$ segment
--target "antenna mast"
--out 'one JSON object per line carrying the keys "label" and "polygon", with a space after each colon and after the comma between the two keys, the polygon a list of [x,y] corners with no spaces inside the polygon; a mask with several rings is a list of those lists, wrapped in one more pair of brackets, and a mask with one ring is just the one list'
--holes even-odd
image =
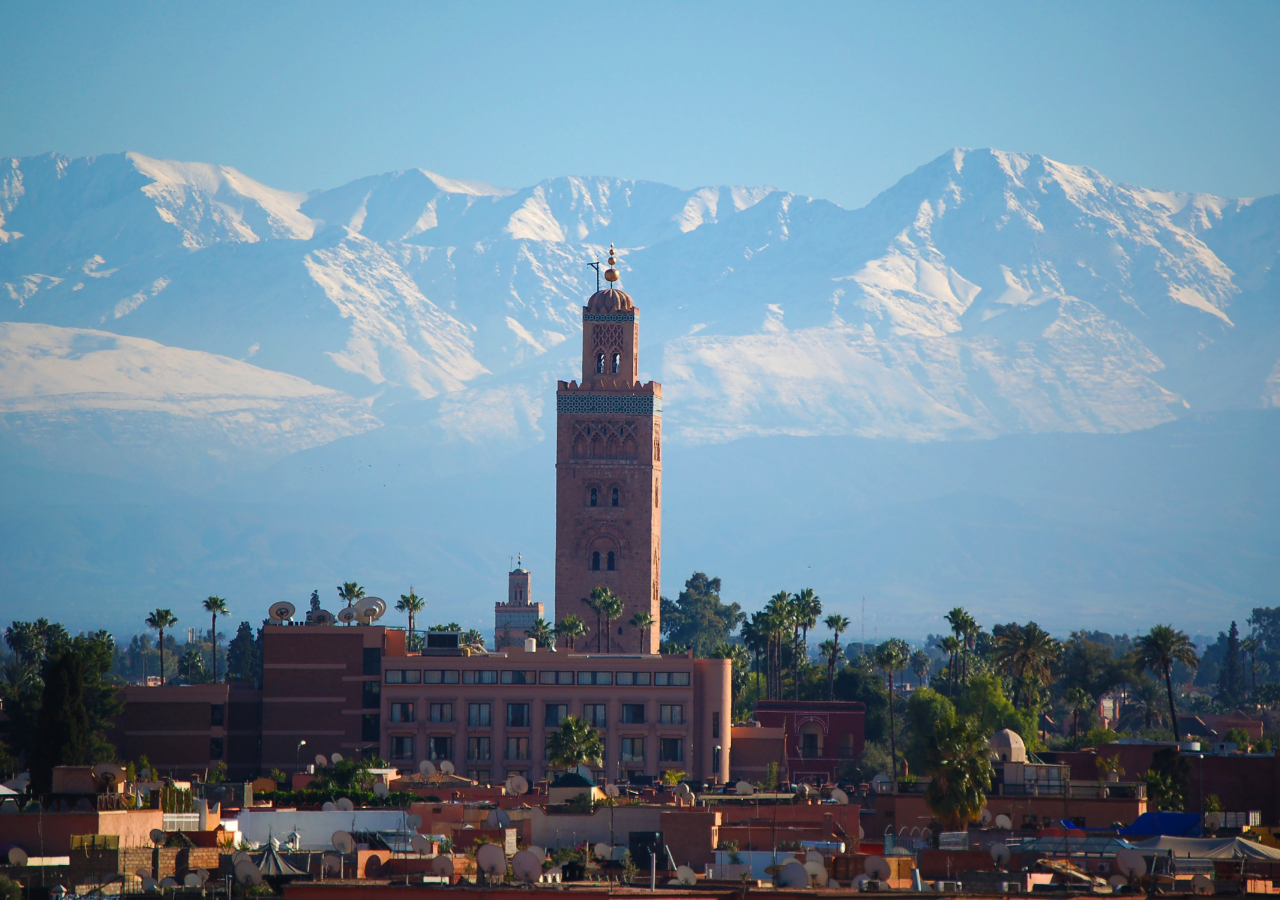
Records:
{"label": "antenna mast", "polygon": [[598,260],[587,263],[587,265],[595,270],[596,280],[596,292],[599,292],[600,288],[600,264]]}

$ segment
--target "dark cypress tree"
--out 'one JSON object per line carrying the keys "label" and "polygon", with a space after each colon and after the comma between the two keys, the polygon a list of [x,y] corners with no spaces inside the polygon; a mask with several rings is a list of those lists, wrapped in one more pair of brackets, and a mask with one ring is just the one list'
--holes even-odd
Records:
{"label": "dark cypress tree", "polygon": [[1228,632],[1225,656],[1220,671],[1218,683],[1218,698],[1220,702],[1233,706],[1238,705],[1244,696],[1246,684],[1237,624],[1233,621]]}
{"label": "dark cypress tree", "polygon": [[256,684],[260,680],[261,662],[260,646],[254,637],[253,630],[249,622],[241,622],[234,638],[227,646],[227,676],[229,680],[238,680]]}
{"label": "dark cypress tree", "polygon": [[35,743],[29,762],[33,789],[40,794],[52,790],[52,770],[57,765],[85,765],[91,763],[92,735],[84,700],[85,662],[79,653],[69,650],[45,664],[41,710]]}

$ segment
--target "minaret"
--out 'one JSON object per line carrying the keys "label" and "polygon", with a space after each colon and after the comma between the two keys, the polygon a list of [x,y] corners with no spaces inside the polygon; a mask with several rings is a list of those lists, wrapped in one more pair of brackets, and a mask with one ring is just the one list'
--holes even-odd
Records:
{"label": "minaret", "polygon": [[508,598],[507,603],[495,603],[495,626],[494,649],[499,650],[511,645],[521,645],[536,620],[543,617],[544,604],[532,602],[530,572],[522,566],[522,557],[517,561],[516,568],[509,573]]}
{"label": "minaret", "polygon": [[[657,653],[659,647],[661,498],[661,384],[638,382],[638,311],[630,296],[615,286],[619,278],[612,244],[605,277],[610,286],[592,295],[583,311],[582,381],[557,383],[557,506],[555,612],[557,624],[570,613],[579,615],[590,630],[576,645],[580,650]],[[624,609],[605,634],[597,635],[597,615],[585,602],[595,587],[608,587],[621,599]],[[652,624],[641,631],[629,623],[642,610],[652,616]]]}

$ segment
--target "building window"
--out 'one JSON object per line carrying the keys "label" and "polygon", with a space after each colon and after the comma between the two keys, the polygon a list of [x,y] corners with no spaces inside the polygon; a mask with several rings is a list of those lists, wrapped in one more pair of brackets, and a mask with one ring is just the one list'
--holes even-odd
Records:
{"label": "building window", "polygon": [[617,684],[621,686],[648,686],[651,682],[651,673],[643,672],[617,672]]}
{"label": "building window", "polygon": [[462,684],[494,684],[498,683],[498,674],[497,670],[482,670],[478,671],[463,671]]}
{"label": "building window", "polygon": [[491,779],[491,775],[490,770],[470,768],[467,771],[467,777],[481,784],[488,784]]}
{"label": "building window", "polygon": [[659,686],[689,686],[689,672],[660,672],[654,674],[654,685]]}
{"label": "building window", "polygon": [[616,567],[616,559],[614,551],[608,551],[607,556],[607,571],[614,571]]}
{"label": "building window", "polygon": [[529,703],[507,703],[507,716],[506,723],[508,727],[525,728],[530,727]]}
{"label": "building window", "polygon": [[225,709],[224,705],[220,704],[216,704],[210,706],[210,723],[212,727],[219,727],[224,725]]}
{"label": "building window", "polygon": [[645,704],[622,704],[621,711],[622,716],[621,720],[623,724],[645,724]]}
{"label": "building window", "polygon": [[712,711],[712,738],[717,740],[720,736],[720,712],[716,711]]}
{"label": "building window", "polygon": [[363,648],[363,674],[367,676],[372,675],[381,675],[381,648],[377,647]]}
{"label": "building window", "polygon": [[542,671],[539,676],[539,683],[545,685],[574,685],[574,672],[570,671],[562,671],[558,672],[546,671]]}
{"label": "building window", "polygon": [[601,554],[597,551],[593,551],[591,559],[591,571],[599,571],[601,567]]}
{"label": "building window", "polygon": [[422,680],[422,670],[404,670],[404,683],[409,684],[419,684]]}
{"label": "building window", "polygon": [[361,741],[372,742],[379,741],[381,736],[380,729],[380,714],[365,714],[362,716]]}
{"label": "building window", "polygon": [[620,506],[620,489],[614,486],[611,490],[611,504],[614,508]]}
{"label": "building window", "polygon": [[400,760],[412,759],[414,755],[414,740],[412,736],[391,736],[390,745],[391,759]]}
{"label": "building window", "polygon": [[577,672],[577,685],[612,685],[613,681],[613,673],[609,671],[583,672]]}
{"label": "building window", "polygon": [[222,760],[224,751],[224,740],[221,738],[210,738],[210,751],[209,755],[211,760]]}
{"label": "building window", "polygon": [[505,684],[528,685],[537,684],[536,672],[532,671],[510,670],[502,670],[500,678],[500,683]]}
{"label": "building window", "polygon": [[380,682],[367,681],[363,682],[362,701],[362,707],[366,709],[376,709],[380,708],[380,690],[381,686]]}
{"label": "building window", "polygon": [[544,726],[549,727],[558,727],[568,714],[568,704],[547,704],[545,708],[544,721]]}
{"label": "building window", "polygon": [[390,704],[390,714],[389,721],[394,722],[415,722],[413,702],[398,702]]}
{"label": "building window", "polygon": [[589,502],[589,506],[594,507],[598,506],[598,488],[594,487],[590,488]]}
{"label": "building window", "polygon": [[403,676],[404,674],[403,670],[387,670],[384,675],[385,684],[401,684],[404,680]]}
{"label": "building window", "polygon": [[683,762],[683,738],[659,738],[659,762]]}
{"label": "building window", "polygon": [[583,719],[587,724],[597,728],[604,728],[606,725],[606,704],[583,704]]}
{"label": "building window", "polygon": [[453,722],[453,703],[431,703],[429,709],[430,722]]}
{"label": "building window", "polygon": [[662,705],[660,708],[660,724],[684,724],[683,709],[683,705]]}
{"label": "building window", "polygon": [[644,749],[645,739],[642,737],[623,737],[621,741],[621,760],[624,762],[644,762]]}
{"label": "building window", "polygon": [[612,356],[612,374],[618,374],[620,370],[620,354],[616,352]]}
{"label": "building window", "polygon": [[477,761],[488,761],[491,757],[491,739],[488,737],[468,737],[468,760]]}
{"label": "building window", "polygon": [[487,727],[491,725],[491,705],[487,703],[470,703],[468,711],[468,725],[472,727]]}
{"label": "building window", "polygon": [[506,743],[506,760],[526,760],[530,758],[529,754],[530,752],[529,738],[527,737],[508,737]]}
{"label": "building window", "polygon": [[451,759],[453,755],[452,736],[429,736],[427,745],[428,757],[433,760],[442,759]]}
{"label": "building window", "polygon": [[803,733],[799,736],[801,737],[800,756],[803,758],[817,758],[821,755],[819,743],[819,735],[816,733]]}
{"label": "building window", "polygon": [[605,370],[605,353],[598,353],[596,357],[596,370],[597,374],[604,374]]}
{"label": "building window", "polygon": [[855,739],[853,734],[845,734],[840,736],[839,741],[839,759],[856,759],[860,754],[855,744]]}

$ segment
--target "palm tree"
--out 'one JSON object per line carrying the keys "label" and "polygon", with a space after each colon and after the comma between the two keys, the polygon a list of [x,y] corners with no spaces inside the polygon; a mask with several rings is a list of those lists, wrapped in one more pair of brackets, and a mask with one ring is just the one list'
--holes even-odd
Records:
{"label": "palm tree", "polygon": [[351,606],[357,601],[365,597],[365,592],[363,588],[355,582],[345,582],[337,587],[337,589],[340,599],[345,601],[347,606]]}
{"label": "palm tree", "polygon": [[466,646],[473,647],[484,648],[485,644],[484,638],[480,631],[474,629],[470,629],[462,633],[460,637],[460,642]]}
{"label": "palm tree", "polygon": [[[1021,683],[1030,680],[1046,686],[1052,679],[1052,664],[1057,661],[1060,651],[1059,643],[1034,622],[1029,622],[1025,627],[1014,624],[1004,630],[995,640],[995,667],[1000,674],[1009,676],[1013,679],[1015,695],[1014,702],[1016,707]],[[1031,700],[1029,691],[1025,705],[1027,709],[1031,709]]]}
{"label": "palm tree", "polygon": [[1175,629],[1170,625],[1155,625],[1148,634],[1137,637],[1133,658],[1134,668],[1139,672],[1148,671],[1161,672],[1165,679],[1171,719],[1170,723],[1176,740],[1181,739],[1171,677],[1173,664],[1180,662],[1192,669],[1198,668],[1199,661],[1193,643],[1184,632]]}
{"label": "palm tree", "polygon": [[954,698],[954,688],[956,677],[956,669],[961,648],[961,643],[958,637],[948,636],[939,640],[938,647],[949,654],[948,673],[948,698]]}
{"label": "palm tree", "polygon": [[836,663],[841,652],[840,639],[842,633],[848,629],[850,622],[848,618],[838,614],[831,614],[826,617],[823,624],[834,633],[834,650],[829,649],[827,654],[828,664],[828,701],[833,700],[833,688]]}
{"label": "palm tree", "polygon": [[910,666],[918,681],[918,687],[925,687],[925,681],[932,666],[932,661],[928,654],[923,650],[917,650],[911,655],[910,662]]}
{"label": "palm tree", "polygon": [[987,792],[991,786],[993,770],[986,737],[974,723],[967,719],[939,722],[926,742],[925,772],[932,777],[925,791],[925,802],[931,812],[951,830],[964,830],[970,821],[978,819],[987,801]]}
{"label": "palm tree", "polygon": [[585,604],[597,614],[597,653],[603,652],[603,630],[601,625],[604,609],[607,604],[607,596],[612,593],[608,587],[598,586],[591,590],[589,597],[582,599]]}
{"label": "palm tree", "polygon": [[147,616],[146,623],[149,628],[157,630],[159,634],[160,668],[161,686],[165,683],[164,634],[165,628],[171,628],[178,623],[178,618],[168,609],[158,608]]}
{"label": "palm tree", "polygon": [[741,632],[744,645],[750,649],[753,655],[756,678],[756,698],[760,700],[760,657],[765,648],[766,642],[765,614],[761,612],[755,612],[743,623]]}
{"label": "palm tree", "polygon": [[526,632],[527,637],[534,639],[537,647],[550,647],[554,641],[555,631],[552,627],[545,619],[538,617]]}
{"label": "palm tree", "polygon": [[205,673],[202,655],[196,647],[188,643],[187,648],[180,658],[178,665],[178,676],[189,684],[195,684],[204,682]]}
{"label": "palm tree", "polygon": [[565,639],[569,650],[573,651],[575,639],[586,634],[585,622],[576,614],[569,614],[564,617],[554,629],[557,636]]}
{"label": "palm tree", "polygon": [[611,643],[612,631],[611,622],[621,617],[624,611],[623,601],[610,589],[606,588],[606,595],[601,605],[606,632],[606,652],[611,652]]}
{"label": "palm tree", "polygon": [[816,627],[818,619],[822,611],[822,603],[812,588],[804,588],[795,595],[795,605],[797,616],[797,621],[803,633],[801,646],[803,651],[801,658],[807,666],[808,663],[808,651],[807,636],[809,628]]}
{"label": "palm tree", "polygon": [[548,760],[550,765],[568,770],[584,764],[600,764],[603,754],[603,746],[599,733],[580,717],[568,716],[562,720],[557,731],[550,735],[547,741]]}
{"label": "palm tree", "polygon": [[654,621],[652,614],[644,609],[634,614],[629,624],[633,627],[640,631],[642,636],[641,651],[644,652],[644,648],[645,640],[648,635],[648,629],[653,625]]}
{"label": "palm tree", "polygon": [[894,715],[895,688],[894,683],[895,673],[906,665],[909,658],[909,648],[905,641],[897,638],[891,638],[878,646],[875,651],[875,663],[886,672],[889,682],[889,701],[891,752],[894,788],[896,793],[899,772],[896,753],[896,729]]}
{"label": "palm tree", "polygon": [[203,603],[203,609],[211,614],[211,633],[212,680],[215,684],[218,680],[217,663],[217,643],[216,620],[219,615],[229,615],[229,609],[225,599],[215,596],[210,596]]}
{"label": "palm tree", "polygon": [[1082,688],[1078,686],[1069,689],[1064,696],[1064,701],[1073,714],[1073,732],[1077,750],[1080,743],[1080,721],[1081,713],[1090,709],[1093,703],[1093,698]]}
{"label": "palm tree", "polygon": [[796,643],[798,640],[798,625],[793,626],[795,616],[793,598],[788,591],[780,591],[773,596],[765,607],[771,621],[772,651],[773,659],[771,669],[777,688],[772,692],[774,698],[781,698],[783,687],[783,678],[781,670],[781,653],[783,634],[794,627]]}
{"label": "palm tree", "polygon": [[414,635],[416,615],[424,610],[426,605],[425,599],[418,596],[411,586],[409,595],[400,595],[400,599],[396,606],[397,611],[407,613],[408,625],[408,640],[406,649],[414,649],[413,645],[415,640]]}

